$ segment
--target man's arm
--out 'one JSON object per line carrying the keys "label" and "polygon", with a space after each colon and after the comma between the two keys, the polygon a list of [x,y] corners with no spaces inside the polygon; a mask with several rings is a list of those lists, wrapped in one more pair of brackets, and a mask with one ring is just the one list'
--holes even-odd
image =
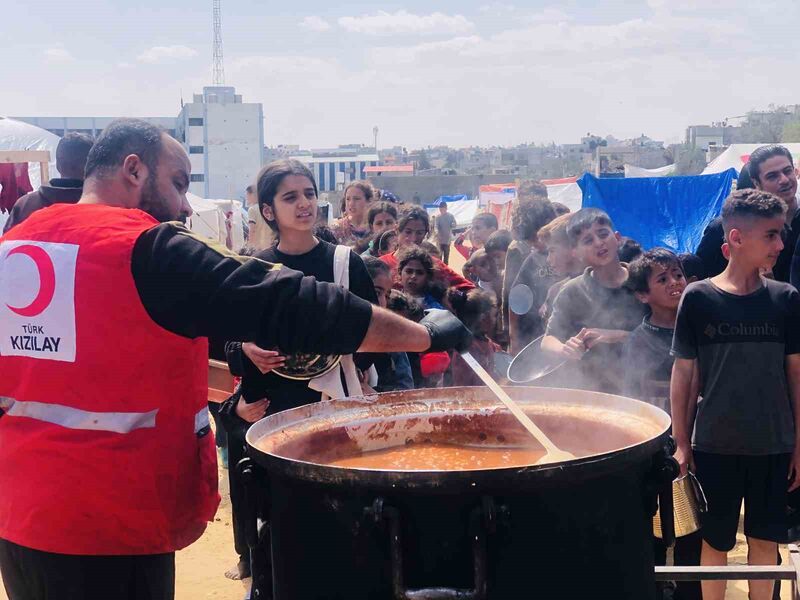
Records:
{"label": "man's arm", "polygon": [[694,465],[691,444],[691,432],[693,428],[697,394],[692,393],[693,387],[693,379],[696,369],[697,359],[676,358],[673,367],[670,385],[670,396],[672,419],[672,431],[677,447],[675,457],[681,468],[681,474],[685,475],[688,470],[694,471]]}

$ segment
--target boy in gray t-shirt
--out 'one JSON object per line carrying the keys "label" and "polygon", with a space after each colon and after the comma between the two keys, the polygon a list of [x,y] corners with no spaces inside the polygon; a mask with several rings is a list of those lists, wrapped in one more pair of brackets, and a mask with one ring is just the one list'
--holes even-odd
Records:
{"label": "boy in gray t-shirt", "polygon": [[[800,485],[796,419],[799,414],[796,391],[800,391],[800,295],[791,285],[762,278],[761,272],[770,271],[783,247],[782,236],[787,206],[775,195],[753,189],[736,190],[725,202],[722,214],[726,243],[722,250],[730,255],[728,265],[721,275],[689,285],[679,307],[672,350],[675,360],[671,383],[673,431],[678,447],[676,455],[683,471],[694,469],[708,500],[708,512],[702,516],[702,566],[727,565],[727,552],[734,547],[742,499],[745,503],[744,531],[749,544],[749,564],[776,564],[777,544],[786,542],[786,492]],[[772,597],[773,581],[750,581],[750,598],[768,600]],[[705,581],[702,585],[704,599],[723,599],[725,591],[725,581]],[[699,376],[701,400],[697,404],[696,420],[691,422],[695,409],[691,384],[695,371]],[[695,433],[690,445],[692,425]]]}

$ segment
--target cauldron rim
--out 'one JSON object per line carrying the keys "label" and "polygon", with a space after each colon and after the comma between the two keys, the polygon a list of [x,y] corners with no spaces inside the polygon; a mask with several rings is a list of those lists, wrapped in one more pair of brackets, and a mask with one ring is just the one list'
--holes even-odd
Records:
{"label": "cauldron rim", "polygon": [[[430,490],[440,488],[450,492],[461,487],[472,492],[487,486],[513,487],[516,483],[535,481],[539,484],[558,481],[567,476],[572,480],[597,477],[628,464],[640,463],[643,457],[652,455],[663,447],[669,434],[671,422],[669,416],[659,408],[631,398],[591,391],[531,386],[505,388],[513,395],[523,394],[548,395],[548,403],[578,406],[574,399],[576,393],[590,403],[608,409],[637,414],[641,419],[650,421],[656,434],[627,446],[560,463],[457,471],[389,470],[342,467],[278,455],[259,449],[254,442],[285,427],[325,414],[346,414],[339,411],[359,411],[375,405],[413,404],[422,402],[429,404],[477,395],[489,398],[491,393],[484,387],[441,388],[390,392],[367,396],[359,396],[310,404],[271,415],[253,424],[248,430],[246,439],[250,456],[273,476],[283,476],[308,482],[385,489]],[[536,398],[519,400],[523,405],[537,402]]]}

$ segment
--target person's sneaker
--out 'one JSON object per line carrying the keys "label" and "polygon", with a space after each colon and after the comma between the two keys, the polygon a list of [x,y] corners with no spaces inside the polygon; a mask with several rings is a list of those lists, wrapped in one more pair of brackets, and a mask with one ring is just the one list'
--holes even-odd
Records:
{"label": "person's sneaker", "polygon": [[223,469],[228,469],[229,466],[228,461],[228,446],[219,449],[219,458]]}

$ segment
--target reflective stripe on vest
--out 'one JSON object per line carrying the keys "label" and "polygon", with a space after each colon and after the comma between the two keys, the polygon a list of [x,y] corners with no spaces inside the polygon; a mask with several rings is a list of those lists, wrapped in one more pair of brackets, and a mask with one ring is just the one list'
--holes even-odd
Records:
{"label": "reflective stripe on vest", "polygon": [[127,433],[139,429],[155,427],[158,409],[146,412],[92,412],[57,404],[29,401],[21,401],[8,397],[0,397],[0,407],[11,417],[25,417],[71,429]]}
{"label": "reflective stripe on vest", "polygon": [[195,424],[194,430],[195,434],[200,434],[204,430],[210,427],[209,411],[207,407],[203,407],[195,416],[194,420]]}

